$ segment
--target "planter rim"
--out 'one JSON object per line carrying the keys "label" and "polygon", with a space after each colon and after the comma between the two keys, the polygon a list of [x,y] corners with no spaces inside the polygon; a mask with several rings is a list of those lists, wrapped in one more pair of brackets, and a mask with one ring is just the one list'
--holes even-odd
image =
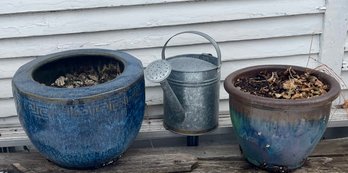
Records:
{"label": "planter rim", "polygon": [[[28,96],[48,99],[52,101],[82,99],[87,99],[92,97],[99,96],[125,89],[129,87],[135,82],[142,78],[143,78],[143,67],[141,62],[133,56],[121,51],[104,49],[77,49],[73,50],[69,50],[50,54],[39,57],[21,66],[16,72],[12,81],[12,87],[22,93]],[[33,72],[41,66],[52,62],[58,60],[79,56],[84,56],[84,55],[88,56],[92,55],[99,56],[103,56],[117,60],[124,64],[124,70],[117,78],[101,84],[90,86],[75,88],[58,88],[44,85],[33,79]]]}
{"label": "planter rim", "polygon": [[[243,102],[258,106],[264,106],[272,108],[276,108],[293,107],[299,107],[318,106],[322,105],[331,104],[331,102],[337,98],[341,90],[340,85],[334,78],[320,71],[309,68],[297,66],[289,65],[259,65],[255,66],[252,66],[240,69],[228,75],[224,82],[224,86],[225,90],[229,93],[231,102],[231,99],[236,99]],[[326,94],[319,96],[306,99],[289,100],[287,99],[277,99],[259,96],[246,93],[234,86],[234,80],[243,74],[253,71],[259,71],[267,69],[286,69],[290,67],[297,71],[302,71],[311,70],[311,73],[320,79],[326,84],[329,85],[330,90]]]}

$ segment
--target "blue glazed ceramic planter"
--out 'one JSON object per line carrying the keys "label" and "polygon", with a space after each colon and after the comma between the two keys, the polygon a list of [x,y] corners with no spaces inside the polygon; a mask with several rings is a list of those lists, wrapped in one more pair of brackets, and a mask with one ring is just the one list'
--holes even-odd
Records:
{"label": "blue glazed ceramic planter", "polygon": [[[66,168],[83,169],[100,167],[120,156],[129,146],[135,138],[139,131],[143,119],[145,100],[143,69],[141,62],[128,54],[116,51],[97,49],[85,49],[62,52],[45,56],[37,59],[22,66],[16,73],[13,79],[13,92],[20,121],[30,140],[42,155],[59,165]],[[89,87],[73,88],[57,88],[51,87],[44,85],[50,83],[58,76],[72,70],[80,65],[93,65],[112,63],[117,63],[121,64],[122,70],[122,74],[115,79],[105,83]]]}
{"label": "blue glazed ceramic planter", "polygon": [[[316,71],[311,72],[325,83],[329,85],[329,91],[324,95],[307,99],[291,100],[284,100],[268,98],[252,95],[244,92],[234,86],[235,80],[243,76],[254,76],[262,70],[272,71],[285,70],[289,66],[279,65],[271,65],[269,66],[255,66],[242,69],[234,72],[227,77],[224,84],[226,90],[229,94],[230,116],[243,154],[248,161],[259,167],[273,171],[281,171],[295,169],[303,165],[306,159],[320,140],[326,128],[330,113],[332,101],[337,97],[340,91],[340,87],[337,81],[333,78],[323,73]],[[295,71],[303,72],[307,69],[301,67],[291,66]]]}

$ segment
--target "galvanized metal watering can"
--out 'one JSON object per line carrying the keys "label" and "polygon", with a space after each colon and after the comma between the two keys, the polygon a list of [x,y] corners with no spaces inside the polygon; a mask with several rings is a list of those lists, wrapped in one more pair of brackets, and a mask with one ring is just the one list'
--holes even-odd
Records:
{"label": "galvanized metal watering can", "polygon": [[[158,60],[151,63],[145,70],[145,77],[152,82],[158,82],[160,83],[164,93],[164,128],[173,132],[185,135],[195,136],[214,130],[218,125],[219,99],[220,76],[221,58],[221,52],[216,42],[209,35],[196,31],[186,31],[174,35],[164,44],[162,51],[162,60]],[[205,53],[199,54],[185,54],[172,57],[166,59],[165,54],[166,46],[171,39],[175,36],[187,33],[196,34],[205,38],[213,45],[217,53],[217,57]]]}

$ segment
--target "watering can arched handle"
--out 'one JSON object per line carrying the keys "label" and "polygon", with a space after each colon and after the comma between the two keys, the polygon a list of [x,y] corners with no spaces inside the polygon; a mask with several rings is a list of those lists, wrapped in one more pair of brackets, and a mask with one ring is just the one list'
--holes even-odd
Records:
{"label": "watering can arched handle", "polygon": [[215,40],[213,38],[206,34],[198,31],[183,31],[185,32],[181,32],[174,35],[167,40],[162,49],[162,53],[161,54],[163,60],[165,60],[165,52],[167,45],[172,38],[178,35],[184,34],[187,33],[195,34],[203,37],[209,41],[214,47],[216,51],[218,60],[218,66],[220,69],[221,65],[221,52],[219,47]]}

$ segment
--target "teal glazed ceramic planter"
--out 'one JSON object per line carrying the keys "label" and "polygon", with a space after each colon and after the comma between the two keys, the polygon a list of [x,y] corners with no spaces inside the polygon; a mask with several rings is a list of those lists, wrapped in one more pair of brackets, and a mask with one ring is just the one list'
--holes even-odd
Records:
{"label": "teal glazed ceramic planter", "polygon": [[[130,145],[137,135],[139,131],[143,118],[144,113],[145,97],[143,67],[140,61],[134,57],[123,52],[99,49],[84,49],[61,52],[41,57],[22,66],[16,73],[13,79],[13,91],[20,122],[29,138],[32,143],[42,155],[57,164],[63,167],[77,169],[84,169],[100,167],[119,157]],[[121,67],[122,73],[116,78],[105,83],[99,84],[93,86],[77,88],[58,88],[47,86],[60,76],[73,71],[83,65],[92,66],[94,67],[111,63],[118,63]]]}
{"label": "teal glazed ceramic planter", "polygon": [[[244,157],[251,163],[259,167],[272,171],[284,171],[298,168],[302,166],[306,159],[320,140],[326,128],[329,118],[332,101],[338,97],[340,90],[339,83],[329,75],[313,70],[312,74],[316,76],[322,81],[329,86],[329,91],[324,95],[307,99],[291,100],[275,99],[262,97],[249,94],[242,91],[234,86],[235,80],[241,77],[254,76],[262,70],[273,71],[284,71],[290,66],[280,65],[267,65],[263,66],[255,66],[242,69],[234,72],[227,77],[225,81],[224,86],[229,95],[229,101],[231,120]],[[298,72],[303,72],[310,69],[293,66],[291,67]]]}

